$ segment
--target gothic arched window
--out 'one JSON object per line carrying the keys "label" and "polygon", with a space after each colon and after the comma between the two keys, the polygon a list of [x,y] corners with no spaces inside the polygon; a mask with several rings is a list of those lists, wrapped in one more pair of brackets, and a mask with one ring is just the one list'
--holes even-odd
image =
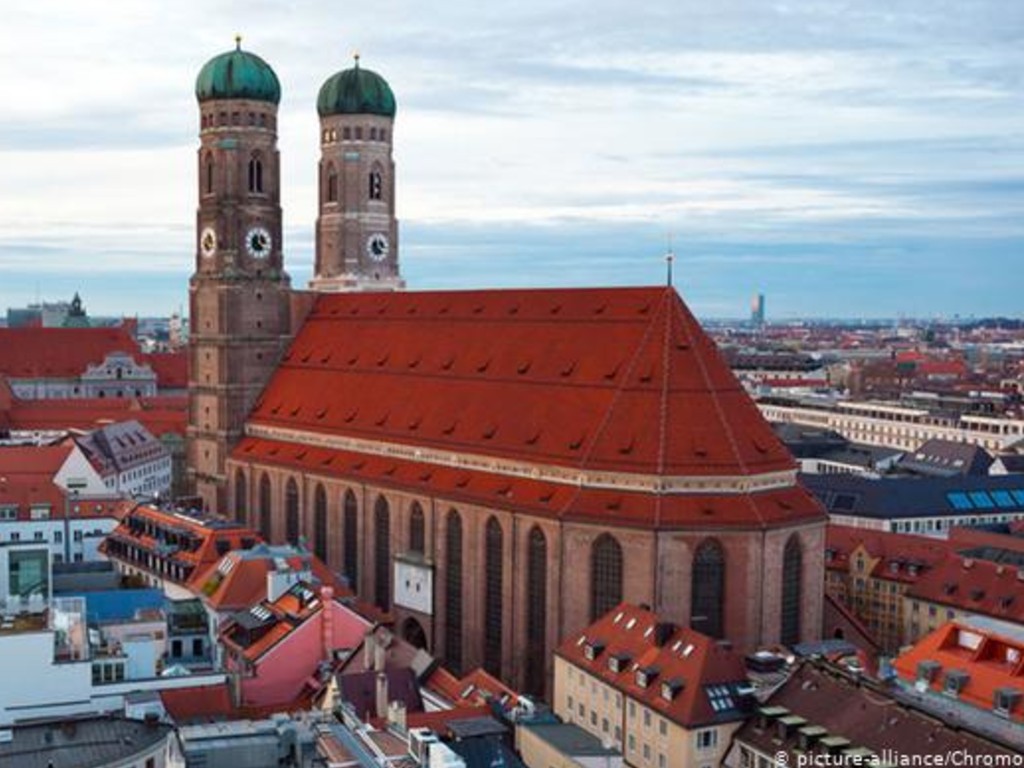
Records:
{"label": "gothic arched window", "polygon": [[448,668],[458,675],[462,668],[463,593],[462,580],[463,534],[461,517],[457,511],[453,509],[448,512],[446,530],[446,554],[447,566],[445,574],[445,658]]}
{"label": "gothic arched window", "polygon": [[425,550],[425,518],[423,510],[421,506],[418,502],[413,502],[410,515],[409,526],[409,547],[410,551],[415,553],[424,554]]}
{"label": "gothic arched window", "polygon": [[375,602],[378,607],[386,611],[390,608],[391,583],[390,574],[390,511],[388,501],[382,496],[378,496],[375,506]]}
{"label": "gothic arched window", "polygon": [[250,193],[263,193],[263,163],[258,153],[250,159],[248,166],[248,189]]}
{"label": "gothic arched window", "polygon": [[725,558],[724,551],[720,543],[712,538],[702,542],[697,549],[693,560],[691,577],[691,627],[711,637],[720,639],[724,636],[723,615],[725,576]]}
{"label": "gothic arched window", "polygon": [[370,171],[369,178],[368,195],[370,200],[382,200],[382,173],[377,169]]}
{"label": "gothic arched window", "polygon": [[623,601],[622,600],[623,558],[621,546],[615,538],[606,533],[601,535],[592,543],[591,554],[591,622],[595,621]]}
{"label": "gothic arched window", "polygon": [[780,641],[785,645],[791,646],[799,642],[801,629],[800,624],[801,595],[802,581],[802,552],[799,538],[794,533],[788,540],[784,550],[782,574],[781,626]]}
{"label": "gothic arched window", "polygon": [[235,520],[240,523],[245,523],[248,511],[247,506],[247,494],[246,479],[243,472],[240,468],[236,470],[235,485]]}
{"label": "gothic arched window", "polygon": [[329,164],[327,169],[326,182],[326,201],[332,203],[338,201],[338,176],[333,164]]}
{"label": "gothic arched window", "polygon": [[497,519],[492,516],[487,522],[485,532],[485,606],[484,669],[498,678],[501,674],[502,652],[503,607],[503,531]]}
{"label": "gothic arched window", "polygon": [[261,476],[259,487],[259,510],[260,520],[259,525],[260,533],[267,542],[271,541],[272,525],[271,492],[271,485],[268,475],[264,472]]}
{"label": "gothic arched window", "polygon": [[534,526],[530,532],[528,539],[527,563],[526,668],[525,679],[526,691],[535,695],[543,694],[545,681],[547,601],[547,542],[544,533],[538,526]]}
{"label": "gothic arched window", "polygon": [[356,497],[351,489],[345,491],[343,503],[343,571],[352,589],[357,589],[358,571],[358,511]]}
{"label": "gothic arched window", "polygon": [[327,535],[327,494],[322,484],[317,484],[314,494],[314,552],[321,561],[326,561],[328,556]]}
{"label": "gothic arched window", "polygon": [[286,486],[286,495],[285,499],[286,513],[286,541],[294,545],[298,543],[300,532],[299,501],[299,493],[297,485],[294,478],[290,478]]}
{"label": "gothic arched window", "polygon": [[205,194],[213,194],[214,190],[214,162],[212,154],[207,154],[205,158],[204,167],[204,186]]}

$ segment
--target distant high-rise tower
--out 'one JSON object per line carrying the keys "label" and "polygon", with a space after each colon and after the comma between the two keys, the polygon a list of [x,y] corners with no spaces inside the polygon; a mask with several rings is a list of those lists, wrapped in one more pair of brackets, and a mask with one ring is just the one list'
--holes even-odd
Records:
{"label": "distant high-rise tower", "polygon": [[751,306],[751,316],[750,321],[752,326],[759,328],[765,326],[765,297],[763,293],[756,293],[752,299]]}
{"label": "distant high-rise tower", "polygon": [[399,272],[398,249],[398,225],[395,215],[395,169],[392,153],[393,128],[396,106],[394,94],[382,76],[359,66],[358,55],[353,67],[336,73],[322,85],[316,105],[320,116],[319,211],[316,228],[316,254],[315,273],[309,287],[320,292],[397,290],[405,287]]}
{"label": "distant high-rise tower", "polygon": [[190,369],[187,450],[189,484],[210,511],[225,512],[225,464],[229,451],[241,436],[246,416],[277,363],[282,350],[290,338],[289,277],[284,271],[276,122],[281,90],[276,74],[263,59],[240,48],[240,40],[235,49],[215,57],[204,66],[195,83],[200,112],[195,269],[190,281]]}

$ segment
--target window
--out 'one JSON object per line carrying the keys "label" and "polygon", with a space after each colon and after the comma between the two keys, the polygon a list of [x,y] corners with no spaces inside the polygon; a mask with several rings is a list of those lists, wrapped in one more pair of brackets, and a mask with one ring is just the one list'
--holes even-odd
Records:
{"label": "window", "polygon": [[420,554],[424,554],[425,550],[425,519],[422,507],[418,502],[413,502],[410,515],[409,526],[409,547],[410,551]]}
{"label": "window", "polygon": [[631,733],[628,737],[628,752],[636,752],[635,737]]}
{"label": "window", "polygon": [[327,496],[323,485],[318,483],[314,493],[314,554],[322,561],[326,561],[328,557],[327,536]]}
{"label": "window", "polygon": [[357,589],[358,565],[358,514],[356,497],[351,489],[345,491],[343,503],[343,546],[344,552],[343,563],[344,573],[352,589]]}
{"label": "window", "polygon": [[[525,687],[528,694],[539,695],[543,693],[545,680],[545,661],[547,656],[546,641],[547,573],[547,549],[546,538],[543,532],[538,526],[534,526],[529,533],[527,554],[526,659]],[[605,688],[605,699],[609,693]]]}
{"label": "window", "polygon": [[378,607],[385,611],[390,608],[390,511],[388,501],[382,496],[378,496],[375,507],[375,600]]}
{"label": "window", "polygon": [[368,188],[368,195],[370,200],[382,200],[382,173],[378,170],[375,169],[369,173]]}
{"label": "window", "polygon": [[290,478],[286,486],[285,506],[286,508],[286,540],[293,545],[298,543],[300,532],[299,503],[299,493],[297,484],[293,478]]}
{"label": "window", "polygon": [[780,639],[783,644],[790,646],[799,642],[800,636],[801,583],[802,577],[802,553],[799,540],[795,534],[790,536],[784,549],[782,576],[781,623],[781,632]]}
{"label": "window", "polygon": [[[455,509],[451,509],[447,515],[446,530],[446,552],[447,566],[445,576],[446,602],[445,609],[445,655],[448,667],[457,674],[462,670],[462,599],[462,538],[463,538],[461,517]],[[570,697],[570,710],[572,705]]]}
{"label": "window", "polygon": [[244,523],[246,519],[247,509],[246,479],[242,469],[237,469],[235,477],[235,520],[240,523]]}
{"label": "window", "polygon": [[718,734],[716,729],[704,729],[697,732],[696,736],[697,746],[697,750],[707,750],[717,747],[718,741]]}
{"label": "window", "polygon": [[623,559],[621,547],[615,538],[606,532],[595,539],[591,548],[591,622],[595,621],[622,602],[622,583]]}
{"label": "window", "polygon": [[723,638],[723,606],[725,591],[725,562],[724,551],[720,543],[712,538],[701,543],[695,554],[692,569],[691,625],[697,630],[714,638]]}
{"label": "window", "polygon": [[338,202],[338,175],[332,163],[328,165],[326,180],[326,199],[328,203]]}
{"label": "window", "polygon": [[667,722],[662,718],[659,722],[659,732],[661,736],[667,736],[668,729],[667,726]]}
{"label": "window", "polygon": [[271,489],[269,477],[266,473],[262,473],[259,486],[260,514],[260,520],[259,529],[262,536],[265,540],[269,542],[271,538],[272,519],[271,498]]}
{"label": "window", "polygon": [[651,714],[650,710],[645,709],[643,712],[643,723],[645,728],[650,728],[651,724]]}
{"label": "window", "polygon": [[214,164],[212,155],[207,154],[205,159],[204,180],[205,187],[204,188],[205,194],[212,194],[214,190]]}
{"label": "window", "polygon": [[485,611],[484,668],[496,677],[501,677],[503,614],[503,531],[497,519],[492,516],[487,522],[485,532]]}
{"label": "window", "polygon": [[250,159],[248,166],[248,191],[251,193],[261,194],[264,192],[263,179],[263,165],[260,156],[257,154]]}

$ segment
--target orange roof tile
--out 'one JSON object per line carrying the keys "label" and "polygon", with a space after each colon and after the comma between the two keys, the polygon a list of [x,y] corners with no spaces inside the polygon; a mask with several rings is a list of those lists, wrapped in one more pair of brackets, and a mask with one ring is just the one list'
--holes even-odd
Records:
{"label": "orange roof tile", "polygon": [[948,541],[929,537],[839,525],[831,523],[827,526],[825,568],[846,572],[854,568],[851,558],[856,549],[862,546],[870,557],[877,560],[871,570],[861,575],[909,583],[916,582],[929,570],[954,554],[954,550]]}
{"label": "orange roof tile", "polygon": [[1024,724],[1024,637],[1018,632],[1014,638],[995,629],[975,627],[968,623],[955,621],[945,624],[926,636],[894,661],[894,667],[901,678],[914,684],[919,678],[919,664],[926,662],[937,663],[939,670],[930,681],[930,687],[936,691],[943,691],[946,683],[946,674],[952,670],[961,670],[967,673],[966,681],[957,696],[960,700],[987,711],[992,711],[996,692],[1000,690],[1017,690],[1018,701],[1008,716],[1015,722]]}
{"label": "orange roof tile", "polygon": [[907,590],[906,597],[912,600],[921,600],[955,608],[974,614],[979,614],[1024,624],[1024,571],[1013,567],[988,561],[966,558],[958,555],[949,558],[926,574]]}
{"label": "orange roof tile", "polygon": [[159,389],[185,389],[188,385],[188,352],[186,348],[173,352],[150,353],[142,356],[142,362],[150,366],[156,375]]}
{"label": "orange roof tile", "polygon": [[169,433],[184,436],[187,424],[187,398],[183,396],[159,396],[148,398],[90,398],[30,400],[14,400],[7,414],[11,429],[24,430],[63,429],[80,429],[87,430],[110,423],[131,419],[139,421],[153,434],[158,437]]}

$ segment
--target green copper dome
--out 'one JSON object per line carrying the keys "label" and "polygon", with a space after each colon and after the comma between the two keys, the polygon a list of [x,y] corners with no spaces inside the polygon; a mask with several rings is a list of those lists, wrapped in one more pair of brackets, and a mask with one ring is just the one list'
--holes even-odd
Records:
{"label": "green copper dome", "polygon": [[195,91],[197,100],[201,103],[209,100],[232,99],[247,99],[279,104],[281,95],[280,83],[272,68],[261,57],[240,48],[240,38],[236,38],[236,49],[221,54],[208,61],[201,70],[196,81]]}
{"label": "green copper dome", "polygon": [[318,95],[317,108],[320,116],[351,114],[369,114],[387,117],[394,117],[396,110],[396,102],[393,92],[385,79],[373,71],[360,68],[357,56],[355,66],[332,75],[323,85]]}

